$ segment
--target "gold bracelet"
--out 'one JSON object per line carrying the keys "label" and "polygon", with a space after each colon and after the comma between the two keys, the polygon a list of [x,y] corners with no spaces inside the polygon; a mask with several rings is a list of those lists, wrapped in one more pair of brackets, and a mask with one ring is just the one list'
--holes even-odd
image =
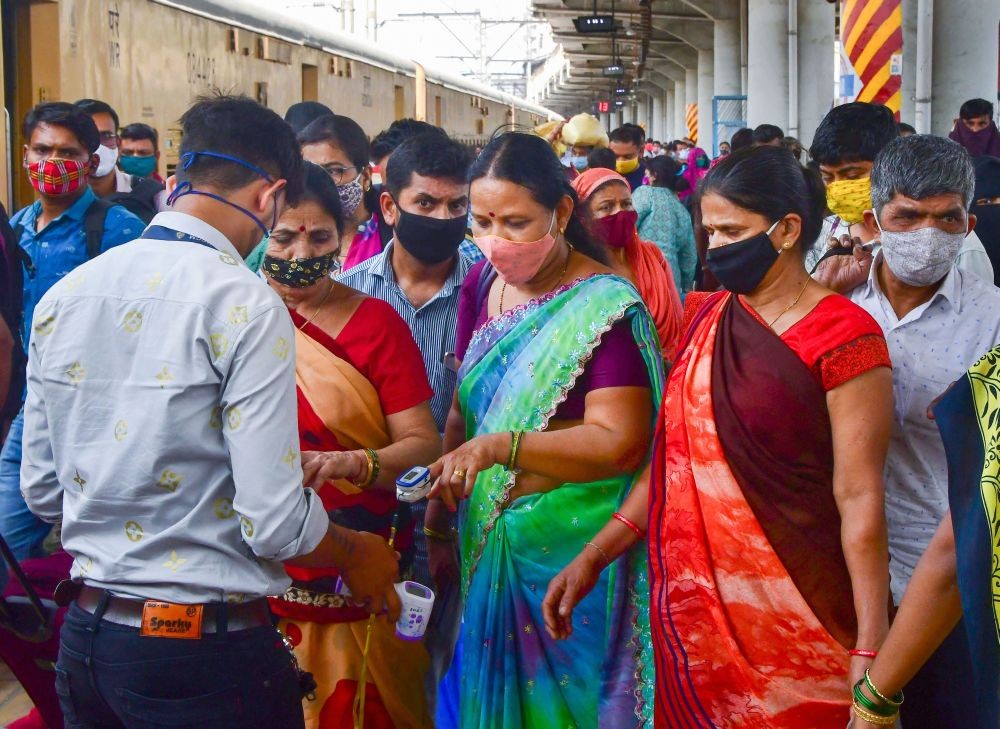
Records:
{"label": "gold bracelet", "polygon": [[449,543],[453,543],[457,541],[458,534],[457,529],[453,528],[447,533],[438,531],[425,526],[424,525],[423,530],[424,535],[428,538],[435,541]]}
{"label": "gold bracelet", "polygon": [[365,452],[370,461],[370,469],[369,476],[364,487],[366,488],[374,483],[378,478],[380,474],[381,466],[379,458],[376,450],[369,448],[364,448]]}
{"label": "gold bracelet", "polygon": [[603,557],[606,563],[606,567],[610,565],[611,561],[606,552],[599,546],[592,541],[588,541],[584,545],[591,547],[600,553]]}
{"label": "gold bracelet", "polygon": [[524,435],[524,431],[513,431],[511,434],[511,448],[509,457],[506,466],[507,470],[511,472],[516,472],[516,463],[521,441]]}
{"label": "gold bracelet", "polygon": [[892,726],[896,724],[897,714],[890,717],[881,716],[869,711],[854,701],[852,707],[854,712],[858,718],[871,724],[878,726]]}

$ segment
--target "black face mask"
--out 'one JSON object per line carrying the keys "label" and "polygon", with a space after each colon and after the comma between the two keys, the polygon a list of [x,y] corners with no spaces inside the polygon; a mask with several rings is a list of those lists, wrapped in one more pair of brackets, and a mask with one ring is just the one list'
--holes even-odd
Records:
{"label": "black face mask", "polygon": [[724,288],[736,294],[748,294],[758,287],[779,256],[779,252],[774,247],[769,236],[780,221],[776,221],[769,229],[750,238],[718,248],[708,249],[706,256],[706,266]]}
{"label": "black face mask", "polygon": [[403,210],[397,203],[398,217],[394,227],[395,236],[405,250],[420,261],[427,264],[435,264],[443,262],[456,254],[459,246],[464,239],[467,228],[467,216],[463,215],[458,217],[443,219],[414,214]]}

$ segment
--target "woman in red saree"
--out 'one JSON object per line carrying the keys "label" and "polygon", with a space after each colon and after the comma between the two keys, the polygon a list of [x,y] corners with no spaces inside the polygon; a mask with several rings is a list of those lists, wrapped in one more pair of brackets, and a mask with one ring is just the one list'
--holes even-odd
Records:
{"label": "woman in red saree", "polygon": [[[324,169],[306,162],[306,188],[298,206],[286,210],[276,225],[261,269],[273,289],[286,303],[296,328],[294,344],[278,340],[273,351],[277,358],[295,356],[301,454],[307,484],[315,487],[331,519],[341,525],[387,537],[396,508],[395,478],[416,464],[429,463],[440,455],[440,442],[429,406],[431,392],[419,352],[404,321],[386,304],[333,281],[328,272],[338,248],[343,219],[336,188]],[[362,668],[368,621],[368,611],[337,592],[337,570],[286,566],[293,584],[283,596],[271,600],[272,611],[281,618],[278,627],[293,644],[297,660],[317,681],[315,699],[303,702],[307,729],[339,729],[354,726],[353,706],[363,672],[366,702],[363,729],[423,729],[431,727],[422,683],[430,661],[422,642],[407,642],[396,637],[394,624],[383,618],[375,621],[364,672]],[[404,575],[412,558],[414,522],[405,513],[394,546],[401,554],[400,568]]]}
{"label": "woman in red saree", "polygon": [[[648,527],[652,632],[656,665],[655,725],[661,728],[756,727],[772,729],[842,729],[850,719],[851,691],[887,632],[889,595],[882,475],[892,416],[890,360],[881,329],[864,311],[809,279],[802,262],[801,241],[814,241],[822,218],[822,188],[785,150],[762,147],[735,153],[715,167],[702,183],[701,210],[710,239],[708,266],[729,290],[697,299],[689,295],[690,326],[670,376],[655,439],[646,493],[638,486],[622,510],[636,531],[613,519],[593,540],[613,559]],[[575,596],[586,592],[597,568],[585,552],[551,583],[545,603],[547,628],[557,637],[567,637]]]}

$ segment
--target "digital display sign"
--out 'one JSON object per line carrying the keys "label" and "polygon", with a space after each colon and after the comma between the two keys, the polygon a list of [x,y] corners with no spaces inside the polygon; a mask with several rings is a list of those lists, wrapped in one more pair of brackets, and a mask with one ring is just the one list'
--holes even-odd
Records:
{"label": "digital display sign", "polygon": [[597,102],[597,109],[598,113],[608,113],[610,110],[610,102],[606,100],[601,100]]}
{"label": "digital display sign", "polygon": [[614,15],[592,15],[590,16],[582,16],[574,18],[573,23],[578,33],[582,34],[609,33],[614,31]]}
{"label": "digital display sign", "polygon": [[606,77],[618,77],[623,76],[625,71],[623,66],[618,64],[606,66],[603,70],[603,75]]}

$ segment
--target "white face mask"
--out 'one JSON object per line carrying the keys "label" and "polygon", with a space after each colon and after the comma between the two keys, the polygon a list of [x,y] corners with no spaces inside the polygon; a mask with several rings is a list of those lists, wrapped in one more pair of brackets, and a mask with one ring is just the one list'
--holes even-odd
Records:
{"label": "white face mask", "polygon": [[880,231],[881,244],[886,263],[894,275],[903,282],[911,286],[929,286],[942,280],[954,265],[965,238],[966,233],[948,233],[933,226],[905,232],[884,231],[876,216],[876,224]]}
{"label": "white face mask", "polygon": [[111,173],[114,169],[118,159],[119,152],[117,147],[113,148],[106,147],[102,144],[98,148],[96,153],[99,159],[99,163],[94,174],[95,177],[104,177]]}

